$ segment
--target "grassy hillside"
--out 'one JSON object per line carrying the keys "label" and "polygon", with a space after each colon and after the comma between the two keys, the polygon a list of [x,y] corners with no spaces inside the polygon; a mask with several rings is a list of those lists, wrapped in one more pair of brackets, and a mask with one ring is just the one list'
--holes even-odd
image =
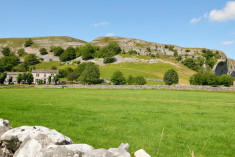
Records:
{"label": "grassy hillside", "polygon": [[112,148],[117,147],[122,143],[129,143],[131,153],[141,148],[146,150],[152,157],[171,157],[175,156],[186,157],[191,156],[190,151],[194,152],[195,156],[211,156],[216,157],[235,156],[235,147],[234,143],[235,139],[234,133],[235,127],[234,123],[235,115],[235,93],[209,92],[183,91],[159,90],[110,90],[88,89],[41,89],[29,88],[27,89],[0,89],[0,117],[9,120],[14,128],[24,125],[37,126],[44,126],[58,131],[69,137],[76,143],[86,143],[98,148]]}

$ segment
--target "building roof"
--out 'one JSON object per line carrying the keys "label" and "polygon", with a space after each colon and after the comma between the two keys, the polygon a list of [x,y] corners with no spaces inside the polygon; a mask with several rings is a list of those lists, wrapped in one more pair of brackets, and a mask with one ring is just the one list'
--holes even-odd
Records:
{"label": "building roof", "polygon": [[35,69],[37,70],[32,70],[32,73],[51,73],[58,74],[59,72],[59,70],[54,70],[40,69]]}
{"label": "building roof", "polygon": [[7,72],[7,75],[14,75],[23,74],[23,72]]}

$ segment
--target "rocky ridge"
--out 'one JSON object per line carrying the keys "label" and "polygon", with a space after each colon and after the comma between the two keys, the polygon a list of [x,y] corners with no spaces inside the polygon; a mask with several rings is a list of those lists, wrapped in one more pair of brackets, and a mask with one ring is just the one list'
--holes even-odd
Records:
{"label": "rocky ridge", "polygon": [[[129,145],[123,143],[117,148],[109,148],[108,150],[104,149],[97,149],[87,144],[74,144],[72,140],[65,136],[55,130],[52,130],[42,126],[23,126],[16,128],[12,128],[8,120],[0,119],[0,157],[131,157],[129,150]],[[146,153],[142,148],[134,153],[135,157],[152,157]]]}

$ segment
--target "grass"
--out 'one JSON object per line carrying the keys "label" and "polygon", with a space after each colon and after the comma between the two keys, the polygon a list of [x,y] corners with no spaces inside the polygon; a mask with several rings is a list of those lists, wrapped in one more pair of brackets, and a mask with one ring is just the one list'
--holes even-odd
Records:
{"label": "grass", "polygon": [[60,66],[60,62],[58,61],[53,61],[49,62],[42,62],[33,66],[37,69],[51,69],[54,65],[56,67]]}
{"label": "grass", "polygon": [[88,89],[43,89],[28,88],[24,89],[0,89],[0,117],[9,120],[14,127],[25,125],[40,125],[57,130],[65,135],[70,137],[76,143],[86,143],[98,148],[104,148],[117,147],[123,142],[129,143],[131,153],[141,148],[146,150],[152,157],[178,156],[185,157],[190,156],[193,151],[196,156],[211,156],[216,157],[231,156],[235,156],[235,137],[234,133],[235,127],[235,93],[216,92],[188,91],[156,90],[110,90]]}

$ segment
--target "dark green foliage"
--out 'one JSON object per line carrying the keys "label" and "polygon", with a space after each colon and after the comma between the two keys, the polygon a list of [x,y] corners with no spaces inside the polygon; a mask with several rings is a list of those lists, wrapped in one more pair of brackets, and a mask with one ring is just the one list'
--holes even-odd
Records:
{"label": "dark green foliage", "polygon": [[40,48],[40,50],[39,50],[41,55],[45,55],[48,54],[47,50],[44,48]]}
{"label": "dark green foliage", "polygon": [[34,78],[33,77],[32,73],[27,73],[27,82],[29,85],[32,84]]}
{"label": "dark green foliage", "polygon": [[151,51],[150,47],[148,47],[145,49],[149,52],[151,52]]}
{"label": "dark green foliage", "polygon": [[18,50],[17,53],[20,57],[24,55],[26,52],[24,51],[26,50],[22,48]]}
{"label": "dark green foliage", "polygon": [[114,62],[114,58],[112,57],[105,57],[103,61],[104,64],[106,64]]}
{"label": "dark green foliage", "polygon": [[39,79],[37,83],[39,84],[37,85],[39,85],[43,84],[43,80],[41,79]]}
{"label": "dark green foliage", "polygon": [[9,71],[11,71],[12,70],[14,66],[18,65],[19,59],[18,57],[14,56],[6,56],[1,58],[0,59],[0,72]]}
{"label": "dark green foliage", "polygon": [[0,84],[4,84],[4,82],[6,78],[7,74],[5,72],[1,74],[0,75]]}
{"label": "dark green foliage", "polygon": [[[72,47],[68,47],[60,56],[60,61],[64,61],[63,62],[75,59],[76,57],[76,53],[74,48]],[[62,52],[62,49],[60,49],[60,52]],[[59,54],[58,52],[57,56]]]}
{"label": "dark green foliage", "polygon": [[33,43],[32,39],[28,39],[25,43],[24,46],[26,47],[30,47]]}
{"label": "dark green foliage", "polygon": [[56,77],[55,75],[53,79],[55,83],[56,85],[59,80],[59,76],[57,74]]}
{"label": "dark green foliage", "polygon": [[18,74],[17,77],[17,83],[20,84],[23,78],[22,79],[22,74]]}
{"label": "dark green foliage", "polygon": [[186,49],[185,52],[188,53],[191,51],[188,49]]}
{"label": "dark green foliage", "polygon": [[214,52],[208,49],[203,49],[202,52],[203,53],[202,56],[206,58],[206,65],[207,65],[211,68],[213,68],[215,64],[217,62],[217,58],[218,59],[222,57],[220,56],[218,51],[215,52],[217,53],[212,53]]}
{"label": "dark green foliage", "polygon": [[77,65],[81,63],[81,61],[79,60],[77,61],[73,61],[72,64],[74,65],[78,64]]}
{"label": "dark green foliage", "polygon": [[128,85],[134,85],[136,83],[135,79],[136,78],[131,75],[128,76],[126,81]]}
{"label": "dark green foliage", "polygon": [[173,69],[168,70],[166,73],[165,73],[163,78],[166,85],[178,84],[179,80],[178,73]]}
{"label": "dark green foliage", "polygon": [[51,69],[53,70],[57,70],[57,67],[56,66],[52,66]]}
{"label": "dark green foliage", "polygon": [[76,72],[72,72],[68,74],[67,77],[68,82],[69,81],[73,81],[78,79],[78,74]]}
{"label": "dark green foliage", "polygon": [[73,71],[76,72],[79,77],[85,69],[88,64],[95,64],[91,62],[85,62],[83,63],[78,65],[76,69]]}
{"label": "dark green foliage", "polygon": [[56,46],[53,45],[51,46],[49,51],[51,52],[55,52],[54,51],[56,47]]}
{"label": "dark green foliage", "polygon": [[85,60],[92,59],[94,56],[95,51],[94,47],[90,44],[88,44],[80,48],[81,55],[83,60]]}
{"label": "dark green foliage", "polygon": [[24,74],[23,72],[22,79],[24,84],[25,84],[27,80],[27,76],[28,78],[26,71]]}
{"label": "dark green foliage", "polygon": [[189,58],[185,59],[182,63],[183,64],[187,67],[193,70],[198,71],[199,68],[195,61],[191,58]]}
{"label": "dark green foliage", "polygon": [[48,83],[51,84],[51,80],[52,82],[51,77],[52,76],[49,76],[48,79]]}
{"label": "dark green foliage", "polygon": [[116,54],[115,53],[110,51],[109,52],[108,46],[106,46],[99,49],[99,50],[95,52],[95,56],[99,58],[112,57]]}
{"label": "dark green foliage", "polygon": [[96,84],[100,82],[100,73],[98,65],[92,64],[87,64],[84,70],[80,76],[79,79],[82,82],[80,83],[87,84]]}
{"label": "dark green foliage", "polygon": [[126,81],[125,77],[124,77],[122,72],[118,70],[114,72],[111,78],[111,82],[115,85],[123,85],[127,82]]}
{"label": "dark green foliage", "polygon": [[108,51],[114,54],[115,55],[119,54],[121,51],[121,49],[117,42],[110,42],[108,46]]}
{"label": "dark green foliage", "polygon": [[131,50],[127,52],[131,55],[134,54],[137,54],[137,51],[135,50]]}
{"label": "dark green foliage", "polygon": [[176,59],[178,62],[182,60],[182,56],[177,56]]}
{"label": "dark green foliage", "polygon": [[219,81],[221,85],[227,86],[231,86],[233,83],[233,78],[231,76],[224,74],[220,76]]}
{"label": "dark green foliage", "polygon": [[28,65],[23,62],[23,63],[15,67],[14,66],[14,71],[22,72],[26,72],[29,68]]}
{"label": "dark green foliage", "polygon": [[59,76],[58,74],[59,78],[63,78],[67,77],[68,74],[74,71],[73,70],[72,68],[67,68],[63,69],[60,69],[59,72]]}
{"label": "dark green foliage", "polygon": [[11,84],[13,80],[12,76],[11,76],[8,81],[8,84]]}
{"label": "dark green foliage", "polygon": [[217,59],[213,58],[208,58],[210,59],[206,59],[206,65],[207,65],[211,68],[213,68],[215,64],[217,61]]}
{"label": "dark green foliage", "polygon": [[10,48],[8,47],[2,47],[2,54],[5,56],[9,56],[11,51],[10,52]]}
{"label": "dark green foliage", "polygon": [[64,51],[59,57],[60,61],[64,62],[69,60],[69,52],[68,51]]}
{"label": "dark green foliage", "polygon": [[145,78],[142,76],[137,76],[135,79],[135,83],[138,85],[143,85],[147,83]]}
{"label": "dark green foliage", "polygon": [[178,51],[177,50],[173,50],[174,53],[174,57],[177,57],[178,55]]}
{"label": "dark green foliage", "polygon": [[39,63],[39,61],[36,55],[34,54],[27,54],[29,55],[25,56],[24,62],[27,66],[31,65],[35,65],[35,64]]}
{"label": "dark green foliage", "polygon": [[53,49],[53,51],[55,56],[60,56],[64,51],[64,49],[60,46],[56,47]]}

